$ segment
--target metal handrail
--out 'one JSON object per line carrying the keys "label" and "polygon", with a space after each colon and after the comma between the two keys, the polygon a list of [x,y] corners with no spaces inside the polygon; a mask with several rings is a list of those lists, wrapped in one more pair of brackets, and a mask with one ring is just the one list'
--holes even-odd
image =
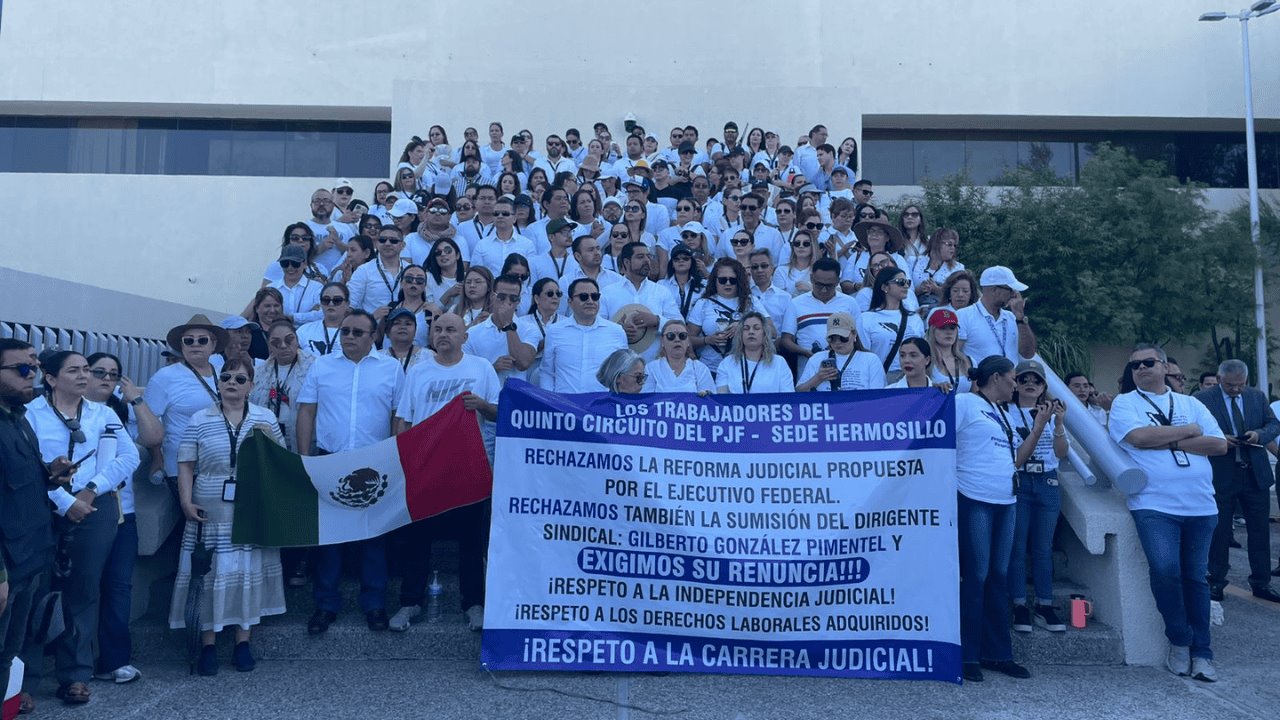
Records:
{"label": "metal handrail", "polygon": [[1046,370],[1047,387],[1054,397],[1062,400],[1068,406],[1064,424],[1078,445],[1088,453],[1089,459],[1088,463],[1077,454],[1069,454],[1068,458],[1074,468],[1078,470],[1083,466],[1091,470],[1091,474],[1081,473],[1087,484],[1094,484],[1100,476],[1119,489],[1145,486],[1147,478],[1146,472],[1137,466],[1109,435],[1106,428],[1097,422],[1085,406],[1080,402],[1043,358],[1036,356]]}

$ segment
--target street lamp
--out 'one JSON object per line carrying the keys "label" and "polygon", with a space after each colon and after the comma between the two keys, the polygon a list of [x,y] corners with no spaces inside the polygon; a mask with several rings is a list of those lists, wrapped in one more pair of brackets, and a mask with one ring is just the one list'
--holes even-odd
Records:
{"label": "street lamp", "polygon": [[1250,215],[1250,233],[1255,252],[1254,273],[1255,295],[1255,323],[1257,332],[1256,351],[1257,380],[1259,389],[1269,395],[1266,330],[1266,315],[1264,293],[1259,211],[1257,164],[1248,27],[1249,20],[1267,15],[1280,10],[1277,0],[1257,0],[1247,9],[1234,14],[1219,11],[1203,13],[1198,20],[1202,22],[1215,22],[1230,18],[1240,20],[1244,78],[1246,141]]}

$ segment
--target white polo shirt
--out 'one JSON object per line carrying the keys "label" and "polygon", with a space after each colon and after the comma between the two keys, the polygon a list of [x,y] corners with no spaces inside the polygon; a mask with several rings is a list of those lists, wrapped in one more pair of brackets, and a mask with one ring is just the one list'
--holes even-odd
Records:
{"label": "white polo shirt", "polygon": [[330,354],[317,358],[299,392],[298,403],[317,405],[314,447],[335,453],[371,445],[391,436],[391,418],[399,402],[404,385],[405,373],[398,361],[372,350],[358,362],[348,359],[339,346]]}
{"label": "white polo shirt", "polygon": [[1018,325],[1012,312],[1005,310],[1000,311],[999,318],[993,317],[979,301],[956,312],[959,322],[958,339],[965,342],[964,351],[977,365],[988,356],[997,355],[1004,356],[1016,365],[1020,360],[1018,349]]}
{"label": "white polo shirt", "polygon": [[621,326],[598,316],[591,325],[583,325],[571,318],[547,327],[544,352],[540,370],[539,383],[542,388],[561,393],[603,392],[606,388],[598,382],[596,376],[603,361],[614,351],[628,347],[625,333]]}

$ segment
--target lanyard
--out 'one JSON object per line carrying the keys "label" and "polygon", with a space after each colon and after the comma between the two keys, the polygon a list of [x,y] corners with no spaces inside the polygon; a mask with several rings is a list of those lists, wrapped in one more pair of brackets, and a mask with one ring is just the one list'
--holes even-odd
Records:
{"label": "lanyard", "polygon": [[211,387],[198,372],[188,363],[184,359],[183,363],[197,379],[201,387],[208,393],[215,403],[220,403],[221,400],[220,395],[216,388],[216,382],[214,387]]}
{"label": "lanyard", "polygon": [[[687,290],[678,290],[680,301],[680,306],[681,316],[687,319],[694,294],[696,290],[694,280],[691,273],[687,283]],[[677,288],[679,288],[679,284],[677,280]]]}
{"label": "lanyard", "polygon": [[761,361],[756,361],[755,367],[751,371],[749,376],[747,372],[748,361],[745,355],[741,355],[740,363],[742,378],[742,382],[744,390],[744,394],[749,394],[753,385],[755,376],[759,369]]}
{"label": "lanyard", "polygon": [[272,401],[274,414],[279,420],[283,401],[288,403],[289,399],[286,390],[286,386],[290,376],[297,364],[297,359],[290,365],[283,382],[280,379],[278,371],[279,369],[278,363],[274,364],[273,370],[275,382],[271,392],[270,400]]}
{"label": "lanyard", "polygon": [[334,343],[336,342],[340,334],[339,330],[335,329],[334,336],[330,338],[328,327],[321,320],[321,325],[325,340],[324,345],[324,354],[328,354],[332,351]]}
{"label": "lanyard", "polygon": [[567,266],[567,261],[570,253],[566,252],[563,261],[557,265],[555,256],[553,254],[549,254],[550,259],[556,272],[557,281],[564,276],[563,275]]}
{"label": "lanyard", "polygon": [[1171,426],[1173,423],[1172,418],[1174,410],[1173,394],[1172,390],[1167,390],[1169,397],[1169,408],[1167,413],[1161,410],[1148,395],[1135,388],[1135,390],[1141,398],[1148,403],[1156,412],[1156,418],[1163,426]]}
{"label": "lanyard", "polygon": [[[66,427],[69,433],[68,448],[66,456],[69,461],[73,459],[74,452],[74,448],[77,443],[75,436],[77,430],[81,432],[81,438],[85,437],[81,423],[85,400],[81,399],[78,404],[74,421],[76,426],[73,430],[71,426],[72,421],[62,415],[61,411],[54,406],[52,396],[49,396],[49,406],[54,412],[56,416]],[[83,440],[80,442],[87,442],[87,440]]]}
{"label": "lanyard", "polygon": [[[308,277],[304,276],[306,283],[297,293],[295,297],[295,307],[294,314],[297,314],[301,312],[301,300],[305,297],[307,288],[308,288],[312,280]],[[294,288],[289,288],[291,292]]]}
{"label": "lanyard", "polygon": [[229,440],[230,445],[229,450],[229,460],[231,473],[233,477],[236,469],[238,450],[239,438],[241,430],[249,414],[249,409],[246,403],[242,417],[238,424],[233,429],[220,404],[219,408]]}
{"label": "lanyard", "polygon": [[994,319],[989,315],[985,313],[981,313],[986,322],[990,331],[1000,347],[1002,355],[1007,355],[1005,344],[1005,339],[1003,330],[1006,324],[1004,315],[1002,314],[1000,320],[1000,331],[997,333],[996,323]]}
{"label": "lanyard", "polygon": [[404,371],[408,372],[409,363],[415,353],[415,347],[410,345],[410,349],[403,359],[399,358],[395,355],[395,351],[393,347],[388,347],[387,351],[390,356],[400,362]]}
{"label": "lanyard", "polygon": [[1002,408],[993,402],[980,392],[978,394],[996,411],[998,421],[1007,438],[1009,450],[1015,469],[1017,465],[1016,454],[1014,447],[1013,430]]}
{"label": "lanyard", "polygon": [[399,286],[402,274],[403,266],[396,274],[394,284],[388,277],[382,266],[380,258],[375,264],[378,272],[381,277],[382,281],[387,288],[393,299]]}
{"label": "lanyard", "polygon": [[[856,355],[857,351],[855,347],[855,351],[851,352],[844,363],[839,369],[839,375],[837,380],[833,381],[833,389],[843,386],[843,378],[846,370]],[[832,352],[832,359],[834,362],[834,352]]]}

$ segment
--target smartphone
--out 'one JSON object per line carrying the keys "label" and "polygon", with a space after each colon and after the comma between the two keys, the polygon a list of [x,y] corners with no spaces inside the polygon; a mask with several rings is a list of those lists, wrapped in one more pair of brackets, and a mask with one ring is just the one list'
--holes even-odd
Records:
{"label": "smartphone", "polygon": [[820,369],[824,369],[829,368],[833,369],[836,367],[836,363],[834,359],[830,358],[825,358],[820,363]]}
{"label": "smartphone", "polygon": [[54,475],[52,479],[57,479],[66,476],[68,476],[81,466],[86,461],[95,455],[97,451],[96,450],[92,450],[83,457],[69,466],[61,472],[56,475]]}

